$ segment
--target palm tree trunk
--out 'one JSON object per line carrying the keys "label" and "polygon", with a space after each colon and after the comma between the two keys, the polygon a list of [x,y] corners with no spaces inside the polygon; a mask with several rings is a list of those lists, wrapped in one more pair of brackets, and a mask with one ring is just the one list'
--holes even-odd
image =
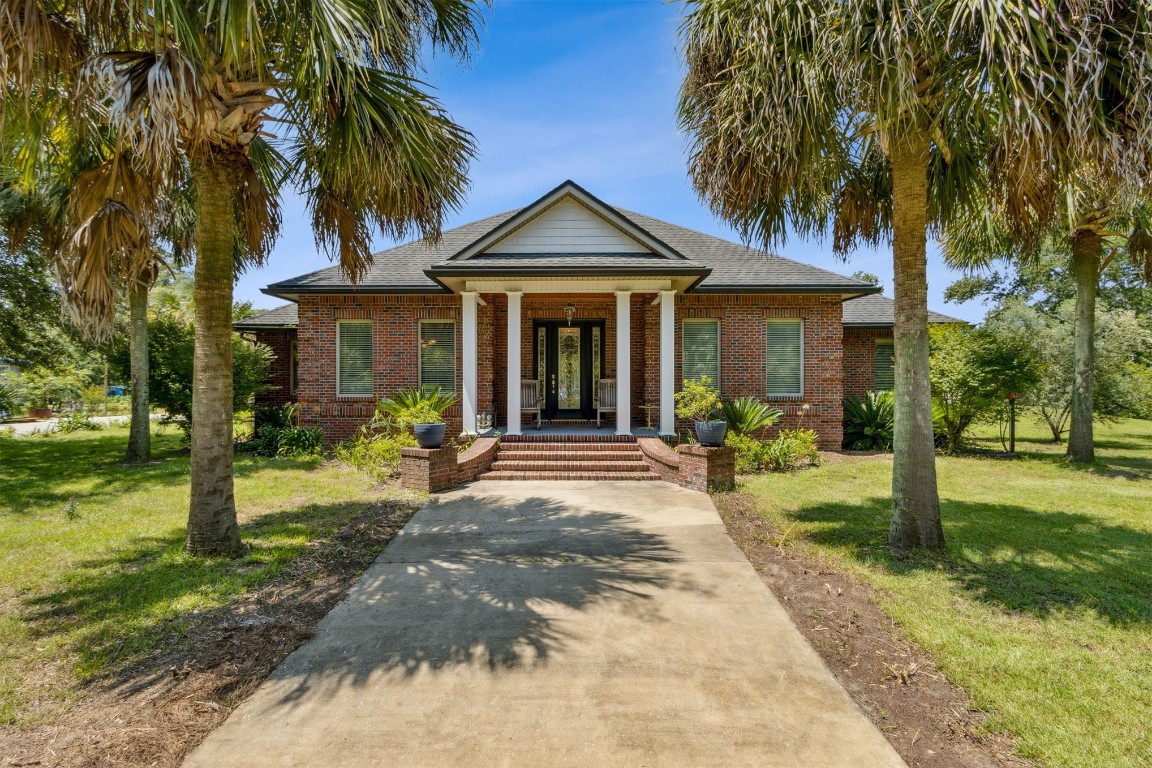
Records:
{"label": "palm tree trunk", "polygon": [[195,339],[191,439],[191,495],[186,547],[189,554],[235,556],[243,552],[237,520],[233,487],[233,442],[232,307],[234,272],[235,216],[234,203],[239,181],[228,158],[218,156],[193,159],[192,170],[196,199],[194,297]]}
{"label": "palm tree trunk", "polygon": [[1093,416],[1093,372],[1096,299],[1103,245],[1102,237],[1094,231],[1078,230],[1073,237],[1072,269],[1075,282],[1076,295],[1073,356],[1074,378],[1072,393],[1071,420],[1067,451],[1068,459],[1078,463],[1090,463],[1094,461]]}
{"label": "palm tree trunk", "polygon": [[892,142],[889,148],[893,182],[893,225],[895,386],[894,455],[892,486],[893,502],[889,542],[891,549],[898,553],[916,548],[941,549],[944,545],[936,477],[931,398],[928,371],[929,361],[926,256],[929,143],[924,137],[913,134]]}
{"label": "palm tree trunk", "polygon": [[130,431],[125,459],[127,463],[143,463],[150,460],[149,381],[148,325],[147,316],[149,287],[143,283],[132,283],[128,291],[128,300],[130,312],[130,335],[131,401]]}

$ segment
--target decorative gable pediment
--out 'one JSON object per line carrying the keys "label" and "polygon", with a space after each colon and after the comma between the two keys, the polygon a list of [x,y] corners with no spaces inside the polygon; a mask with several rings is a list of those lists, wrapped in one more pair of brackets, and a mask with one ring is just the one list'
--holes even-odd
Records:
{"label": "decorative gable pediment", "polygon": [[571,181],[566,182],[523,209],[451,257],[449,261],[464,260],[479,256],[563,255],[568,254],[591,255],[642,255],[681,260],[685,257],[636,224],[617,210],[599,200]]}
{"label": "decorative gable pediment", "polygon": [[482,254],[563,254],[567,253],[592,254],[651,254],[651,250],[568,195],[563,198],[483,250]]}

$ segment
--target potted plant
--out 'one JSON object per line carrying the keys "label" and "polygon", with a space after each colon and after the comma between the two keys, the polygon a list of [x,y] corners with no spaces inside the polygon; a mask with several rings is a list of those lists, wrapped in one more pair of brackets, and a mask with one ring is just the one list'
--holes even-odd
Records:
{"label": "potted plant", "polygon": [[693,420],[697,438],[702,445],[711,446],[722,446],[727,430],[727,422],[714,418],[721,405],[720,392],[711,385],[710,378],[706,376],[697,381],[684,380],[682,390],[675,395],[676,411],[678,417]]}
{"label": "potted plant", "polygon": [[444,412],[457,402],[454,397],[444,393],[437,387],[425,385],[416,388],[400,390],[391,397],[380,402],[380,409],[391,416],[399,427],[411,427],[421,448],[439,448],[442,444],[446,428],[443,418]]}

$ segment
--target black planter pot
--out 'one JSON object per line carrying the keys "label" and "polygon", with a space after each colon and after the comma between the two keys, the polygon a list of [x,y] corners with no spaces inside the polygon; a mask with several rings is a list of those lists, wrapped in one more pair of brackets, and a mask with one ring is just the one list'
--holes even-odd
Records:
{"label": "black planter pot", "polygon": [[702,445],[709,446],[719,446],[723,445],[727,430],[727,423],[724,421],[695,421],[695,430],[697,438]]}
{"label": "black planter pot", "polygon": [[421,448],[430,449],[439,448],[442,444],[445,433],[446,427],[445,423],[437,423],[435,424],[414,424],[413,428],[418,444]]}

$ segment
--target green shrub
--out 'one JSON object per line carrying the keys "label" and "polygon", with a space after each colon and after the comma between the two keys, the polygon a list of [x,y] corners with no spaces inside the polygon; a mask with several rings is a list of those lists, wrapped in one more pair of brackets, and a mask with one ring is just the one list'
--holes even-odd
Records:
{"label": "green shrub", "polygon": [[894,419],[894,397],[890,391],[868,393],[864,398],[849,397],[843,400],[843,426],[844,430],[843,447],[853,450],[864,450],[887,451],[892,450]]}
{"label": "green shrub", "polygon": [[747,435],[729,434],[726,444],[736,449],[735,465],[737,473],[752,474],[768,471],[790,471],[806,466],[819,464],[818,438],[815,430],[795,429],[793,430],[782,430],[772,440],[759,440]]}
{"label": "green shrub", "polygon": [[699,422],[711,421],[721,406],[720,392],[712,385],[709,377],[705,376],[697,381],[684,380],[681,391],[675,394],[675,412],[678,417]]}
{"label": "green shrub", "polygon": [[98,423],[92,421],[90,417],[81,410],[76,410],[68,413],[61,417],[56,421],[54,431],[66,434],[70,434],[79,431],[100,431],[103,427]]}
{"label": "green shrub", "polygon": [[279,430],[276,436],[276,457],[303,457],[323,455],[324,448],[322,428],[290,426]]}
{"label": "green shrub", "polygon": [[723,403],[721,407],[722,418],[727,422],[729,432],[739,435],[750,435],[766,427],[776,423],[782,415],[782,411],[773,408],[753,397],[743,397],[730,402]]}
{"label": "green shrub", "polygon": [[370,424],[359,429],[354,437],[336,446],[333,453],[337,459],[367,473],[378,482],[383,482],[395,476],[399,471],[402,448],[417,446],[416,438],[407,431],[385,432],[375,432]]}
{"label": "green shrub", "polygon": [[0,383],[0,418],[4,418],[10,416],[16,412],[21,403],[16,391],[14,388],[6,384]]}
{"label": "green shrub", "polygon": [[767,441],[764,457],[765,467],[772,471],[789,471],[805,466],[819,464],[818,439],[815,431],[806,429],[795,429],[793,430],[781,430],[773,440]]}

